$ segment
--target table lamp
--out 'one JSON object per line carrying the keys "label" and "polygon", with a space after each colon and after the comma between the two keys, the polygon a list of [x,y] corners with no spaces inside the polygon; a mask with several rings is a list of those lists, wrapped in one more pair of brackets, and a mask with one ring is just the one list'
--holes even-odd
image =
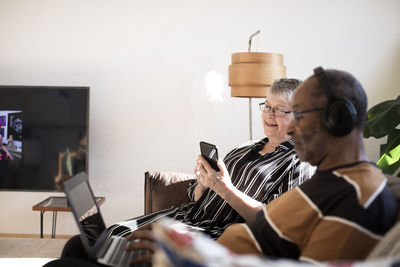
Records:
{"label": "table lamp", "polygon": [[252,121],[251,102],[252,98],[265,98],[267,90],[275,79],[286,77],[286,66],[283,65],[283,55],[281,54],[261,52],[251,52],[251,43],[254,36],[260,33],[260,30],[250,36],[249,43],[248,52],[236,53],[232,54],[232,63],[229,67],[229,86],[231,86],[231,97],[242,97],[249,98],[249,136],[252,141]]}

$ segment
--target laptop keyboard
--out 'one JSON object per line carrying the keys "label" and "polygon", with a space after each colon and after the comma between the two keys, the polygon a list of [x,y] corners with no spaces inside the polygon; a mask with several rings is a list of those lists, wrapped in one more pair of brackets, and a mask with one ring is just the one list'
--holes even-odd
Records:
{"label": "laptop keyboard", "polygon": [[98,259],[99,258],[103,258],[105,255],[105,254],[108,250],[108,249],[113,241],[113,239],[111,238],[107,238],[101,248],[97,254]]}
{"label": "laptop keyboard", "polygon": [[[103,264],[111,266],[129,266],[131,259],[142,255],[146,253],[146,250],[140,250],[126,251],[125,248],[128,244],[128,242],[125,238],[113,236],[106,240],[103,246],[98,254],[98,261]],[[138,264],[141,265],[143,264]]]}

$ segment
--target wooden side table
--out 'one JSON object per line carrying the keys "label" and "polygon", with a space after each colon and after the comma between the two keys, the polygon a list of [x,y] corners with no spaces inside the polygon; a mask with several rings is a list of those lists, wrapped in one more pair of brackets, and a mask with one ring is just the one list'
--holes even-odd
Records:
{"label": "wooden side table", "polygon": [[[52,231],[51,238],[55,239],[56,228],[57,212],[70,212],[71,210],[67,203],[67,197],[59,197],[51,196],[37,204],[32,207],[33,212],[34,211],[40,211],[40,238],[43,238],[43,214],[47,211],[53,211],[52,226]],[[105,197],[96,197],[96,200],[99,206],[104,203],[105,199]]]}

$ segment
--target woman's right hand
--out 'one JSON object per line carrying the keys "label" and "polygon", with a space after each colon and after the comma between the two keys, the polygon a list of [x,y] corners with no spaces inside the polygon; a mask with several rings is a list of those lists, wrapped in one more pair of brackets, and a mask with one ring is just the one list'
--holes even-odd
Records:
{"label": "woman's right hand", "polygon": [[199,169],[201,164],[199,159],[198,158],[196,166],[194,170],[195,175],[198,183],[194,190],[194,200],[197,201],[208,187],[208,186],[202,178],[201,178]]}
{"label": "woman's right hand", "polygon": [[210,186],[207,183],[207,181],[203,179],[202,178],[200,175],[200,170],[201,162],[199,158],[197,161],[197,164],[195,168],[195,172],[196,178],[198,182],[198,186],[199,184],[203,189],[204,187],[204,190],[208,188]]}

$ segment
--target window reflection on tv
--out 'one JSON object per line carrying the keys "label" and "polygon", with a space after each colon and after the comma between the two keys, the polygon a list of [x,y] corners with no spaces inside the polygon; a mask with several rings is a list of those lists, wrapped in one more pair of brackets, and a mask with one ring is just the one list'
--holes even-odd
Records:
{"label": "window reflection on tv", "polygon": [[88,129],[89,107],[89,87],[5,86],[0,86],[0,190],[63,191],[63,182],[81,171],[88,171]]}

